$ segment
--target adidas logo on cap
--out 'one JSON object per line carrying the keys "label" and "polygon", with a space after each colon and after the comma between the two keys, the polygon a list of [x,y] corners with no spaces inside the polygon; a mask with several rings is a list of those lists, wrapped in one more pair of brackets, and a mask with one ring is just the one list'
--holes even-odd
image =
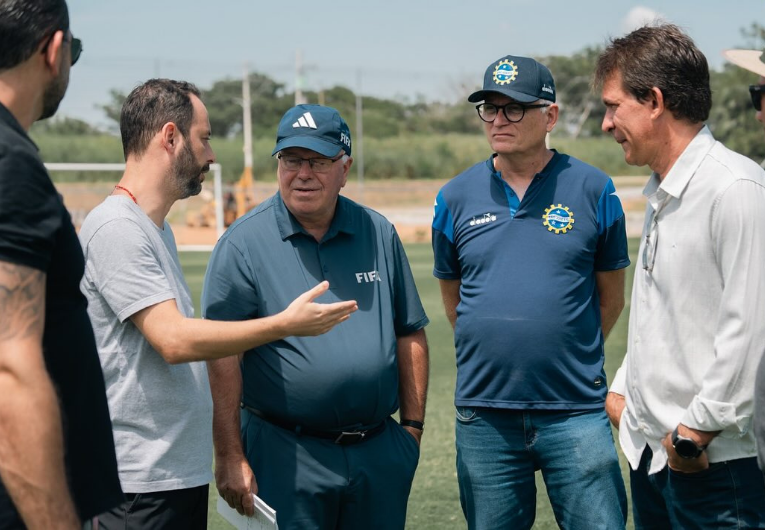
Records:
{"label": "adidas logo on cap", "polygon": [[351,135],[347,124],[336,109],[314,104],[302,104],[291,108],[284,115],[280,121],[277,131],[277,141],[272,154],[276,154],[281,150],[292,147],[298,147],[314,151],[327,158],[334,158],[341,149],[349,156],[351,156]]}
{"label": "adidas logo on cap", "polygon": [[296,122],[292,124],[293,129],[294,128],[309,127],[313,129],[317,129],[318,128],[310,112],[305,112]]}

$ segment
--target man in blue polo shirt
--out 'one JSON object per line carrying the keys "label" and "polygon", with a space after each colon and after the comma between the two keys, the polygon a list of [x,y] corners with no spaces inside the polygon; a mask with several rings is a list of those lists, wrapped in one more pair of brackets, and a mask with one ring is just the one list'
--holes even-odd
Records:
{"label": "man in blue polo shirt", "polygon": [[[232,225],[217,244],[207,270],[202,303],[206,318],[229,320],[264,317],[280,311],[308,286],[328,279],[330,288],[320,301],[357,300],[358,310],[350,319],[319,338],[289,337],[246,351],[240,366],[235,358],[208,363],[214,406],[214,437],[217,485],[222,497],[241,513],[252,513],[251,490],[276,509],[279,528],[355,529],[360,528],[399,529],[404,527],[408,496],[419,456],[419,443],[423,427],[428,374],[428,355],[424,329],[427,322],[403,248],[393,226],[379,214],[338,195],[352,163],[350,131],[337,110],[316,105],[300,105],[289,110],[280,122],[274,154],[278,156],[279,192]],[[400,407],[401,425],[389,417]]]}
{"label": "man in blue polo shirt", "polygon": [[558,525],[566,529],[623,528],[626,521],[626,497],[610,427],[605,411],[604,340],[624,306],[624,269],[629,264],[623,211],[610,177],[593,167],[546,147],[545,137],[555,126],[558,115],[553,77],[547,68],[531,58],[506,56],[488,66],[482,88],[467,99],[476,105],[493,155],[450,180],[437,195],[433,224],[434,274],[439,280],[446,313],[454,328],[458,371],[455,403],[457,410],[456,438],[458,479],[463,510],[470,529],[531,528],[535,517],[535,471],[541,469]]}

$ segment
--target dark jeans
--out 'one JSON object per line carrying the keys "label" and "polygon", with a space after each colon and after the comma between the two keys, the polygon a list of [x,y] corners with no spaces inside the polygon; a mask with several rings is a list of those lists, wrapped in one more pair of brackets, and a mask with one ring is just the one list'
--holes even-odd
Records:
{"label": "dark jeans", "polygon": [[634,524],[637,530],[656,530],[673,529],[691,530],[765,528],[765,481],[757,465],[755,457],[712,463],[708,469],[700,472],[687,474],[673,471],[667,466],[654,475],[647,475],[652,456],[652,450],[646,445],[638,470],[630,472]]}
{"label": "dark jeans", "polygon": [[203,530],[207,529],[208,501],[209,485],[204,485],[199,487],[184,489],[145,493],[126,493],[126,502],[105,513],[98,516],[98,530]]}

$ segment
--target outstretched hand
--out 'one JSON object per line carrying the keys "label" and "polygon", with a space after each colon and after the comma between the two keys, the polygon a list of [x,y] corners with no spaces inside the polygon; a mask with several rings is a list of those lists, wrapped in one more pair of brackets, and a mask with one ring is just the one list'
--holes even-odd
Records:
{"label": "outstretched hand", "polygon": [[283,313],[289,334],[293,336],[313,336],[326,333],[336,325],[348,319],[351,313],[358,309],[356,300],[339,302],[328,304],[317,303],[313,301],[329,289],[329,283],[325,280],[315,287],[304,293],[294,300]]}

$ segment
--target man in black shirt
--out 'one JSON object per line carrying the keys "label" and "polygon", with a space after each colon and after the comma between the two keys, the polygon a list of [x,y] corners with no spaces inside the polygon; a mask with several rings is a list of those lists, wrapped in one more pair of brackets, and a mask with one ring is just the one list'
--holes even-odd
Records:
{"label": "man in black shirt", "polygon": [[69,216],[44,167],[34,144],[26,134],[33,122],[53,115],[67,88],[70,66],[76,62],[82,47],[70,32],[67,6],[64,0],[0,0],[0,529],[13,528],[77,529],[90,526],[89,519],[122,501],[103,378],[83,295],[78,288],[84,268],[83,254]]}

